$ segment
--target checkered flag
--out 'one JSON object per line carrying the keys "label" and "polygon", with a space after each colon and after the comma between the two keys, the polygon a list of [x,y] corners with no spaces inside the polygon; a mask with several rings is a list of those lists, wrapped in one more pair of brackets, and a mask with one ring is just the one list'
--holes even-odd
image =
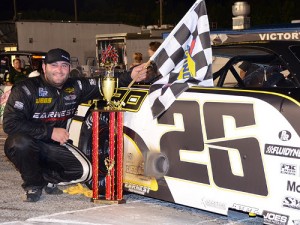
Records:
{"label": "checkered flag", "polygon": [[205,2],[204,0],[197,0],[195,3],[182,19],[172,31],[150,59],[157,66],[158,70],[163,77],[150,86],[150,92],[149,96],[153,117],[155,118],[162,114],[176,100],[177,96],[190,87],[195,85],[206,86],[213,86],[213,82],[211,69],[212,57],[212,53],[210,41],[209,25]]}

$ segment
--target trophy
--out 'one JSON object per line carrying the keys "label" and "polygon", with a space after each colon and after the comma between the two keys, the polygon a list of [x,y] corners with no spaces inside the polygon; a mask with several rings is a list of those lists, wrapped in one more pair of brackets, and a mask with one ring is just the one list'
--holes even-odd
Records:
{"label": "trophy", "polygon": [[[107,102],[107,106],[102,110],[95,109],[93,112],[92,138],[93,136],[92,162],[93,172],[92,170],[93,179],[92,177],[93,187],[93,196],[91,200],[96,203],[125,203],[123,196],[123,110],[121,109],[122,105],[120,101],[116,102],[111,100],[113,96],[117,93],[118,83],[118,78],[114,77],[114,68],[117,64],[118,60],[118,55],[115,49],[109,44],[102,52],[101,63],[100,65],[105,68],[105,75],[99,79],[99,90],[101,94]],[[107,173],[105,177],[105,197],[99,197],[99,145],[100,135],[103,135],[104,129],[108,134],[108,138],[109,156],[103,161],[107,170]],[[109,114],[108,125],[108,130],[102,128],[103,124],[100,124],[100,120],[102,113]]]}
{"label": "trophy", "polygon": [[[118,83],[118,78],[112,76],[106,75],[103,78],[99,79],[99,89],[101,94],[107,102],[107,107],[106,107],[103,109],[109,110],[113,110],[115,107],[111,100],[113,96],[117,93]],[[110,74],[108,71],[107,74]]]}
{"label": "trophy", "polygon": [[101,94],[107,102],[107,107],[104,107],[105,110],[121,110],[123,104],[118,101],[118,102],[114,101],[114,102],[111,101],[112,97],[117,93],[118,83],[118,78],[114,77],[114,69],[118,62],[118,53],[116,49],[111,45],[109,44],[106,48],[102,50],[101,57],[101,61],[100,66],[104,68],[105,68],[105,74],[99,81],[99,89]]}

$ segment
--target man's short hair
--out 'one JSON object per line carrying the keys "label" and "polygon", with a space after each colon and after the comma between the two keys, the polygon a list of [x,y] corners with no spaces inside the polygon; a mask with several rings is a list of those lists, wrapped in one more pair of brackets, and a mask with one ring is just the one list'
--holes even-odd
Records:
{"label": "man's short hair", "polygon": [[13,60],[13,64],[15,61],[19,61],[21,64],[21,59],[19,58],[14,58]]}

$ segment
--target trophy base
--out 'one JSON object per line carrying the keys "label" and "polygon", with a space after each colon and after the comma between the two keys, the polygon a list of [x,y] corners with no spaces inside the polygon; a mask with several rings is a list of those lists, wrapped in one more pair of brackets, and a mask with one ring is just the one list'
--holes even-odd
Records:
{"label": "trophy base", "polygon": [[108,200],[103,197],[102,198],[96,199],[92,198],[91,201],[91,202],[99,204],[122,204],[126,203],[126,200],[125,199],[117,200]]}

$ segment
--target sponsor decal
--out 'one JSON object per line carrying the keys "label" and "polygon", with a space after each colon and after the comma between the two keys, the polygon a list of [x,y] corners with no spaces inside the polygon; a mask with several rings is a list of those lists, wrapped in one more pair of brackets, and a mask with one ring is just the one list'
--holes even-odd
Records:
{"label": "sponsor decal", "polygon": [[39,94],[38,93],[39,97],[46,97],[48,95],[48,91],[47,90],[43,88],[39,88],[38,90]]}
{"label": "sponsor decal", "polygon": [[72,87],[67,87],[69,88],[65,88],[64,91],[64,92],[68,93],[68,94],[76,92],[74,91],[76,90]]}
{"label": "sponsor decal", "polygon": [[140,166],[130,165],[126,165],[125,170],[126,173],[138,175],[142,175],[144,174],[144,170],[143,166],[139,165]]}
{"label": "sponsor decal", "polygon": [[289,216],[273,212],[267,211],[263,211],[264,224],[281,225],[286,225],[288,224]]}
{"label": "sponsor decal", "polygon": [[299,40],[300,38],[300,33],[296,32],[292,32],[290,33],[271,33],[259,34],[259,36],[261,40]]}
{"label": "sponsor decal", "polygon": [[21,110],[23,110],[24,106],[24,103],[23,103],[19,101],[15,101],[14,108]]}
{"label": "sponsor decal", "polygon": [[38,104],[48,104],[52,103],[52,98],[37,98],[35,103]]}
{"label": "sponsor decal", "polygon": [[290,134],[292,133],[286,130],[282,130],[284,131],[280,131],[278,137],[279,135],[279,139],[283,141],[289,141],[290,140],[292,135]]}
{"label": "sponsor decal", "polygon": [[293,209],[300,210],[300,199],[299,199],[292,197],[285,197],[285,199],[283,201],[282,206],[285,207]]}
{"label": "sponsor decal", "polygon": [[202,203],[205,209],[206,208],[214,208],[216,209],[227,210],[227,207],[225,203],[216,201],[215,200],[202,198]]}
{"label": "sponsor decal", "polygon": [[68,62],[70,60],[67,56],[61,55],[61,57],[66,59]]}
{"label": "sponsor decal", "polygon": [[128,191],[135,193],[145,195],[143,194],[149,193],[150,189],[149,187],[142,186],[134,184],[127,183],[126,182],[124,186],[126,186],[124,187],[128,189]]}
{"label": "sponsor decal", "polygon": [[85,121],[85,123],[88,129],[91,129],[92,128],[93,118],[92,120],[92,115],[90,115]]}
{"label": "sponsor decal", "polygon": [[289,164],[285,164],[283,163],[279,166],[281,166],[280,171],[281,174],[294,175],[296,175],[297,171],[297,166],[295,165]]}
{"label": "sponsor decal", "polygon": [[300,220],[293,220],[294,225],[300,225]]}
{"label": "sponsor decal", "polygon": [[289,181],[288,179],[287,184],[287,191],[293,192],[300,193],[300,185],[298,184],[294,181]]}
{"label": "sponsor decal", "polygon": [[296,147],[286,146],[277,145],[267,144],[265,146],[265,154],[270,155],[286,157],[293,158],[300,158],[300,148]]}
{"label": "sponsor decal", "polygon": [[[109,120],[109,118],[107,114],[105,113],[101,113],[100,116],[100,118],[99,118],[101,122],[102,125],[102,123],[104,124],[108,124]],[[87,119],[86,118],[85,123],[87,127],[87,129],[91,129],[92,127],[93,120],[92,115],[89,115]]]}
{"label": "sponsor decal", "polygon": [[68,95],[63,98],[67,101],[70,101],[75,100],[77,96],[75,95]]}
{"label": "sponsor decal", "polygon": [[232,207],[232,208],[236,210],[245,212],[249,213],[253,213],[258,214],[259,210],[260,209],[252,207],[239,204],[234,203]]}
{"label": "sponsor decal", "polygon": [[57,120],[59,119],[63,119],[68,116],[73,115],[74,115],[74,114],[76,110],[76,108],[74,108],[72,109],[65,110],[58,112],[48,112],[40,113],[36,112],[33,116],[34,119],[43,119],[56,118]]}
{"label": "sponsor decal", "polygon": [[94,79],[89,79],[89,81],[90,85],[94,85],[92,86],[96,85],[96,80]]}

